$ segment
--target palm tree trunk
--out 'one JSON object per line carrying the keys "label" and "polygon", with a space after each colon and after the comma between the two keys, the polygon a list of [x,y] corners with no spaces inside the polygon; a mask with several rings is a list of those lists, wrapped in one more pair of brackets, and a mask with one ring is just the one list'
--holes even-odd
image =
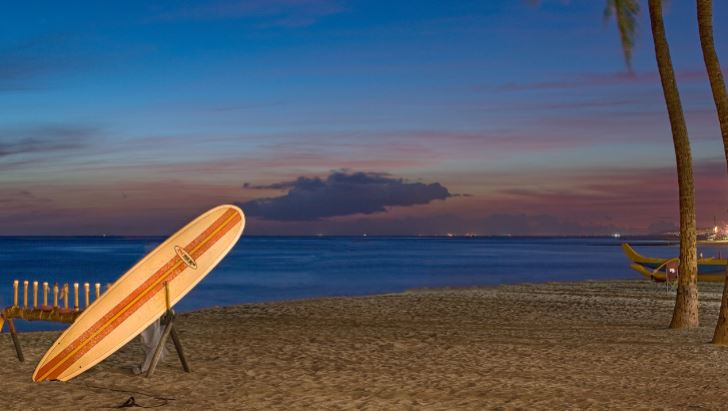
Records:
{"label": "palm tree trunk", "polygon": [[[701,45],[705,64],[709,79],[718,115],[723,142],[726,162],[728,168],[728,95],[714,44],[713,35],[712,0],[697,0],[697,14]],[[719,316],[712,342],[716,344],[728,344],[728,275],[726,277]]]}
{"label": "palm tree trunk", "polygon": [[663,23],[661,0],[649,0],[648,2],[655,53],[671,127],[676,158],[678,179],[680,219],[680,241],[679,276],[676,300],[670,328],[693,328],[699,325],[697,278],[696,221],[694,203],[694,189],[690,145],[686,126]]}

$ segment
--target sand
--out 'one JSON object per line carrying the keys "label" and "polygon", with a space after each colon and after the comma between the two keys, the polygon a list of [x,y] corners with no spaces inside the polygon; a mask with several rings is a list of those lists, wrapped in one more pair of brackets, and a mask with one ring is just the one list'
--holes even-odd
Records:
{"label": "sand", "polygon": [[174,409],[518,409],[612,408],[627,409],[728,409],[728,348],[709,345],[723,285],[701,285],[701,319],[704,326],[692,331],[667,330],[675,295],[659,285],[637,281],[613,281],[500,286],[493,288],[427,290],[368,297],[323,299],[214,308],[179,316],[179,329],[193,372],[183,373],[175,356],[169,356],[151,379],[133,375],[129,369],[143,360],[142,348],[137,340],[89,371],[70,382],[31,383],[33,367],[58,334],[54,332],[20,334],[27,360],[24,364],[16,360],[9,335],[0,337],[0,378],[2,382],[2,409],[90,409],[118,407],[132,395],[140,406]]}

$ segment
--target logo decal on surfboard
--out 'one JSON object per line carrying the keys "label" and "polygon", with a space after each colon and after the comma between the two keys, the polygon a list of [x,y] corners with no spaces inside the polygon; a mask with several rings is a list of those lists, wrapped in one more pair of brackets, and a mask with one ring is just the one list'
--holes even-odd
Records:
{"label": "logo decal on surfboard", "polygon": [[176,253],[182,260],[187,266],[193,269],[197,269],[197,264],[196,262],[191,255],[188,254],[186,250],[185,251],[182,247],[176,246],[175,245],[174,249]]}

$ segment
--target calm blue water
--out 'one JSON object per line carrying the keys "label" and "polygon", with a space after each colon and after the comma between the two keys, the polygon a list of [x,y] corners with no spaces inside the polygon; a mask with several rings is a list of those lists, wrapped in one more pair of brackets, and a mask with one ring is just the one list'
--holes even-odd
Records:
{"label": "calm blue water", "polygon": [[[620,247],[623,240],[608,238],[485,238],[357,237],[243,237],[227,257],[188,295],[175,308],[182,311],[217,305],[306,298],[324,296],[346,296],[393,292],[420,287],[466,286],[524,282],[566,281],[573,280],[639,278],[630,269]],[[78,237],[0,237],[0,306],[10,305],[12,301],[12,279],[24,279],[54,282],[113,282],[137,261],[162,242],[164,238]],[[673,256],[677,254],[678,246],[652,241],[633,241],[638,251],[655,256]],[[17,322],[21,330],[58,328],[57,324]]]}

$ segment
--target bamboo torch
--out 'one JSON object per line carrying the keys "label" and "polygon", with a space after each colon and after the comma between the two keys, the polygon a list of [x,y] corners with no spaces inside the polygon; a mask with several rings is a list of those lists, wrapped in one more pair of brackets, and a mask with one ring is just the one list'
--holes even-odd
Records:
{"label": "bamboo torch", "polygon": [[79,283],[75,282],[73,285],[74,291],[74,311],[78,311],[79,309]]}
{"label": "bamboo torch", "polygon": [[46,281],[44,281],[43,284],[43,307],[47,307],[48,305],[48,299],[49,283]]}
{"label": "bamboo torch", "polygon": [[68,297],[69,292],[69,288],[68,283],[64,283],[63,288],[63,290],[62,295],[63,293],[64,307],[67,311],[69,307],[68,303],[69,295]]}
{"label": "bamboo torch", "polygon": [[37,308],[38,298],[38,281],[33,281],[33,307],[34,309]]}
{"label": "bamboo torch", "polygon": [[27,308],[28,306],[28,284],[29,284],[28,280],[24,280],[23,284],[24,286],[24,299],[23,304],[24,308]]}
{"label": "bamboo torch", "polygon": [[13,284],[14,292],[14,301],[13,306],[17,307],[18,305],[18,294],[19,282],[18,280],[14,280]]}

